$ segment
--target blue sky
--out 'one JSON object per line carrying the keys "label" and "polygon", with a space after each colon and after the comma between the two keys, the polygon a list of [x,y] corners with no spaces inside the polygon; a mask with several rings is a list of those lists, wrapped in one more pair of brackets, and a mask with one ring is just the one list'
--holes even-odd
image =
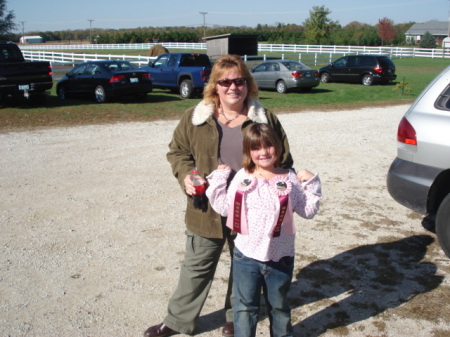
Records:
{"label": "blue sky", "polygon": [[[111,28],[116,29],[155,26],[203,26],[204,17],[207,26],[219,25],[246,26],[255,27],[258,23],[272,25],[279,23],[289,23],[302,24],[309,16],[309,12],[313,6],[324,6],[332,11],[329,17],[343,25],[355,21],[375,25],[379,19],[386,17],[393,20],[395,24],[404,23],[412,21],[423,22],[431,20],[448,21],[450,13],[450,0],[382,0],[372,1],[338,0],[302,0],[283,1],[265,0],[252,1],[248,0],[207,1],[201,0],[194,0],[190,1],[182,0],[157,1],[147,0],[79,0],[75,1],[59,0],[7,0],[7,11],[14,11],[19,28],[18,32],[22,32],[22,22],[25,31],[49,31],[75,29],[88,29],[92,23],[92,28]],[[198,14],[206,11],[206,15]]]}

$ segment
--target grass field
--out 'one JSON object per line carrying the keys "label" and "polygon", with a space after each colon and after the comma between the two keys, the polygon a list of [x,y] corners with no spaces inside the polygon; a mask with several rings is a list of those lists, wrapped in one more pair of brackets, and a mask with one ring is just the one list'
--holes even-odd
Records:
{"label": "grass field", "polygon": [[[178,94],[172,94],[168,91],[155,89],[144,102],[122,101],[103,104],[97,104],[92,100],[72,99],[62,102],[56,97],[55,90],[56,84],[43,104],[22,101],[14,102],[9,102],[0,109],[0,130],[27,129],[42,127],[65,126],[132,121],[148,121],[162,119],[177,119],[184,110],[198,103],[201,99],[182,100]],[[449,64],[447,59],[406,58],[394,60],[397,68],[397,81],[390,85],[381,85],[365,86],[358,84],[330,83],[322,83],[310,92],[290,93],[284,95],[273,91],[260,91],[260,99],[263,105],[276,113],[291,112],[299,112],[307,110],[336,110],[344,108],[356,108],[370,106],[405,104],[411,103],[429,82],[443,69]],[[395,90],[399,84],[404,84],[405,91]]]}

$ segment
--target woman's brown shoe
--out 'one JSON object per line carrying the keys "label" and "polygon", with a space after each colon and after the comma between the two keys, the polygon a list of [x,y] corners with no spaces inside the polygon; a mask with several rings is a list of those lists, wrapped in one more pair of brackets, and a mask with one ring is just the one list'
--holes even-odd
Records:
{"label": "woman's brown shoe", "polygon": [[144,333],[144,337],[164,337],[169,336],[178,333],[167,326],[163,323],[160,323],[160,324],[149,327]]}
{"label": "woman's brown shoe", "polygon": [[222,335],[225,337],[234,337],[234,326],[233,322],[226,322],[222,330]]}

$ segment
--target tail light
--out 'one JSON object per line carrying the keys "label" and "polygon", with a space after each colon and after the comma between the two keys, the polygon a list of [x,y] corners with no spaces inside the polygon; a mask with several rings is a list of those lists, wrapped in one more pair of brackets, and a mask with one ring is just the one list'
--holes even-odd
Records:
{"label": "tail light", "polygon": [[292,76],[296,78],[300,78],[303,77],[303,74],[298,72],[295,72],[291,73]]}
{"label": "tail light", "polygon": [[319,72],[317,71],[314,72],[314,77],[319,77]]}
{"label": "tail light", "polygon": [[204,69],[200,71],[201,78],[203,82],[207,82],[207,80],[208,80],[206,71]]}
{"label": "tail light", "polygon": [[416,134],[415,130],[409,122],[405,117],[403,117],[400,123],[398,128],[397,139],[399,142],[412,145],[417,145],[417,141]]}
{"label": "tail light", "polygon": [[374,68],[374,71],[378,73],[382,73],[383,71],[383,69],[381,67],[377,66]]}
{"label": "tail light", "polygon": [[143,75],[142,73],[142,78],[146,80],[150,80],[151,78],[151,77],[150,73],[144,73]]}
{"label": "tail light", "polygon": [[52,76],[53,75],[52,68],[51,66],[48,66],[48,75]]}
{"label": "tail light", "polygon": [[114,76],[110,78],[109,83],[117,83],[125,79],[125,75],[114,75]]}

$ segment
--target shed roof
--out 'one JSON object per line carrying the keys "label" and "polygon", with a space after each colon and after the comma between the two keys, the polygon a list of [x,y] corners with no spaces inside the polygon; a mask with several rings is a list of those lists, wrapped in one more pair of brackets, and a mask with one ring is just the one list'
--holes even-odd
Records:
{"label": "shed roof", "polygon": [[445,21],[440,21],[433,20],[422,23],[416,23],[411,26],[406,32],[405,34],[408,35],[423,35],[427,32],[435,36],[448,36],[449,27],[449,23]]}

